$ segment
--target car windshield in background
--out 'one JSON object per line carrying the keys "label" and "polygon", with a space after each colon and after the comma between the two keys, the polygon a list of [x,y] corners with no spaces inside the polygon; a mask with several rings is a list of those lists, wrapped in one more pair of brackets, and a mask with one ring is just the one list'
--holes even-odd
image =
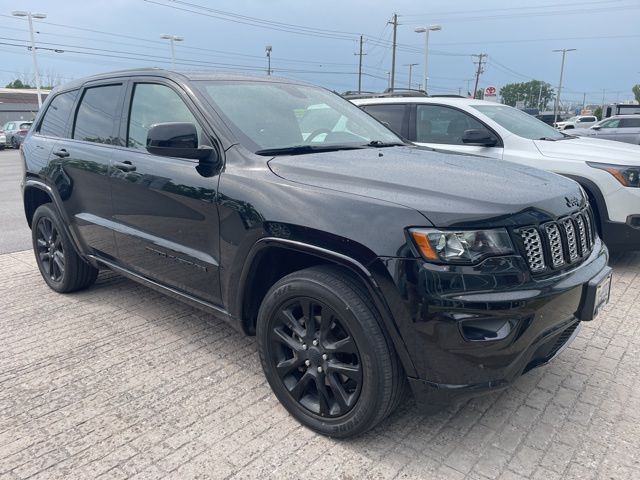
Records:
{"label": "car windshield in background", "polygon": [[503,105],[473,105],[474,108],[494,121],[512,133],[521,137],[534,140],[542,139],[549,140],[560,140],[568,137],[545,123],[526,113],[512,107]]}
{"label": "car windshield in background", "polygon": [[264,154],[275,153],[280,149],[284,153],[304,153],[312,151],[403,144],[402,140],[381,124],[351,103],[328,91],[317,87],[271,82],[231,81],[198,81],[198,86],[226,120],[243,145],[251,151]]}

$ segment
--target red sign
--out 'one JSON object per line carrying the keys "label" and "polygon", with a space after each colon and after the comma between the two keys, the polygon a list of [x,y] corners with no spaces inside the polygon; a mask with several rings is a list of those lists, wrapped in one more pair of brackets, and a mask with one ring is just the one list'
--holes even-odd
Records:
{"label": "red sign", "polygon": [[496,92],[496,87],[492,86],[490,86],[485,89],[485,96],[496,96],[497,90]]}

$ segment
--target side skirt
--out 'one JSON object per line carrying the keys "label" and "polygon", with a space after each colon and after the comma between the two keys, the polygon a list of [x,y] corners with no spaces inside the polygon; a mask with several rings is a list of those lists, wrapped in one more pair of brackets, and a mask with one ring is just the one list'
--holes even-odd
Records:
{"label": "side skirt", "polygon": [[92,260],[98,264],[106,267],[134,281],[185,303],[208,313],[228,323],[238,331],[244,335],[239,321],[232,316],[228,311],[223,308],[202,300],[190,295],[147,278],[130,270],[118,265],[111,261],[92,254],[87,256]]}

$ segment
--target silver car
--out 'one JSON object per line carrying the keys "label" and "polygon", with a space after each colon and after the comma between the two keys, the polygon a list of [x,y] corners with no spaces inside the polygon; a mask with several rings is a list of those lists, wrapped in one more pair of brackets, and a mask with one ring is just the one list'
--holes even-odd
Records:
{"label": "silver car", "polygon": [[33,122],[29,121],[18,120],[16,121],[10,121],[6,123],[2,128],[4,131],[6,138],[6,145],[17,149],[28,132]]}
{"label": "silver car", "polygon": [[576,128],[571,131],[572,135],[595,137],[602,139],[612,140],[617,141],[640,145],[640,114],[632,115],[618,115],[601,120],[589,128]]}

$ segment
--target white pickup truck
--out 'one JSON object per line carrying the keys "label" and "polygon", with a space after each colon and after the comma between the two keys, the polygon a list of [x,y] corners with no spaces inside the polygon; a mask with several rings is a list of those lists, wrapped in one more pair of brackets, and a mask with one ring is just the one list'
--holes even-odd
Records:
{"label": "white pickup truck", "polygon": [[554,127],[560,130],[565,130],[579,128],[588,128],[595,124],[598,120],[596,116],[590,115],[581,115],[572,117],[565,121],[554,123]]}

